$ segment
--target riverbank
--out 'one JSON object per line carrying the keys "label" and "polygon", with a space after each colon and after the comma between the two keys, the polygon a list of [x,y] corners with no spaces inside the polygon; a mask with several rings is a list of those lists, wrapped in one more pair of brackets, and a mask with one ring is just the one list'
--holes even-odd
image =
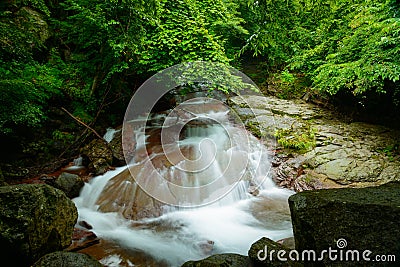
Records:
{"label": "riverbank", "polygon": [[272,97],[256,96],[250,96],[242,98],[238,97],[231,98],[229,103],[252,133],[264,139],[270,150],[274,151],[273,160],[274,178],[276,182],[282,186],[298,191],[314,189],[345,187],[361,187],[379,185],[387,182],[400,180],[400,169],[398,149],[400,136],[400,131],[383,126],[359,122],[349,122],[342,120],[334,112],[300,100],[284,100]]}

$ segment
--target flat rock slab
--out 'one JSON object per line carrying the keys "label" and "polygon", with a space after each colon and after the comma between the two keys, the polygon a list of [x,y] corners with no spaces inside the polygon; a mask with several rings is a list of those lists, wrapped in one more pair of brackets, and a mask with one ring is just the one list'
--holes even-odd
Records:
{"label": "flat rock slab", "polygon": [[316,129],[316,147],[306,152],[290,151],[283,150],[283,154],[288,154],[282,156],[282,148],[276,143],[271,149],[278,150],[278,155],[282,160],[277,160],[277,167],[274,171],[276,181],[283,186],[299,191],[310,189],[316,189],[338,187],[363,187],[371,185],[378,185],[393,181],[400,181],[400,166],[398,158],[391,157],[383,151],[400,140],[400,132],[386,127],[360,122],[347,123],[343,121],[330,111],[314,105],[300,101],[284,100],[278,98],[253,95],[231,97],[227,102],[250,131],[257,136],[266,138],[269,143],[268,139],[274,139],[274,133],[280,129],[289,129],[298,134],[308,128]]}

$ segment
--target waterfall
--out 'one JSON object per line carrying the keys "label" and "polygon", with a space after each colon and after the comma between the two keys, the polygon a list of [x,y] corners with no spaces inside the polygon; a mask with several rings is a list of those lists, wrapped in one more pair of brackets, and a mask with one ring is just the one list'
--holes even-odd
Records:
{"label": "waterfall", "polygon": [[[251,244],[263,236],[276,240],[292,236],[292,232],[287,199],[293,192],[277,187],[271,179],[268,154],[263,144],[243,128],[232,123],[226,110],[215,110],[215,105],[208,109],[202,104],[202,109],[198,109],[199,103],[191,103],[188,116],[178,135],[172,135],[168,130],[177,128],[182,114],[164,115],[157,115],[153,122],[145,129],[134,127],[135,120],[130,128],[135,130],[130,136],[135,144],[134,151],[130,164],[94,178],[84,186],[80,196],[74,200],[79,212],[79,219],[88,222],[99,237],[118,243],[121,247],[149,255],[157,262],[172,266],[179,266],[187,260],[197,260],[214,253],[235,253],[246,254]],[[250,187],[256,187],[259,193],[253,195],[249,193]],[[135,259],[128,260],[137,266],[146,266],[135,263]]]}
{"label": "waterfall", "polygon": [[117,130],[112,128],[107,128],[106,132],[103,137],[104,140],[108,143],[110,143],[113,139],[115,134],[121,130]]}
{"label": "waterfall", "polygon": [[78,167],[83,166],[83,159],[80,155],[79,157],[74,159],[73,161],[73,165]]}

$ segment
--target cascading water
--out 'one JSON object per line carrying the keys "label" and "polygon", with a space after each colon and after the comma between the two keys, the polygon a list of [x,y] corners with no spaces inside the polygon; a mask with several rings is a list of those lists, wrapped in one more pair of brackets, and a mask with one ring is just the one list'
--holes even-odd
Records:
{"label": "cascading water", "polygon": [[[288,208],[287,199],[292,192],[275,186],[269,174],[270,166],[267,152],[262,144],[245,130],[231,122],[229,111],[213,103],[207,105],[202,101],[188,103],[172,115],[166,116],[158,114],[145,129],[135,129],[133,120],[130,129],[134,129],[132,136],[135,145],[130,165],[112,171],[91,180],[83,189],[80,196],[74,200],[79,212],[79,219],[87,222],[93,227],[92,231],[101,238],[113,241],[123,248],[151,256],[159,265],[178,266],[189,260],[197,260],[216,253],[237,253],[246,255],[251,244],[263,236],[276,240],[292,236],[292,232]],[[182,122],[182,109],[187,117],[178,137],[169,135],[168,131]],[[250,187],[259,187],[253,195],[248,192]],[[135,266],[143,266],[132,258],[128,260]]]}
{"label": "cascading water", "polygon": [[113,139],[115,134],[121,130],[117,130],[112,128],[107,128],[107,130],[103,137],[104,140],[108,143],[110,143]]}

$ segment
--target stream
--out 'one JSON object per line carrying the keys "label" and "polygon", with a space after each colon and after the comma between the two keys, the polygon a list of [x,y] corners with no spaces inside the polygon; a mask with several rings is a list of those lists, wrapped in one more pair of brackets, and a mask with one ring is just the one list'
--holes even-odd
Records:
{"label": "stream", "polygon": [[[222,253],[236,253],[246,255],[252,243],[264,236],[277,240],[293,236],[287,199],[294,192],[276,186],[271,178],[270,155],[262,143],[252,135],[241,125],[235,122],[235,115],[221,102],[206,98],[195,98],[183,103],[170,112],[152,114],[148,117],[130,121],[125,136],[129,136],[131,147],[126,149],[131,157],[127,166],[121,167],[94,178],[84,186],[79,197],[74,199],[79,213],[79,221],[85,221],[94,228],[90,229],[100,238],[111,242],[125,251],[129,251],[129,256],[124,256],[116,250],[100,261],[108,266],[120,266],[123,257],[127,266],[149,266],[142,258],[150,258],[155,266],[179,266],[189,260],[198,260],[213,254]],[[146,127],[138,126],[143,124],[143,120],[147,120]]]}

